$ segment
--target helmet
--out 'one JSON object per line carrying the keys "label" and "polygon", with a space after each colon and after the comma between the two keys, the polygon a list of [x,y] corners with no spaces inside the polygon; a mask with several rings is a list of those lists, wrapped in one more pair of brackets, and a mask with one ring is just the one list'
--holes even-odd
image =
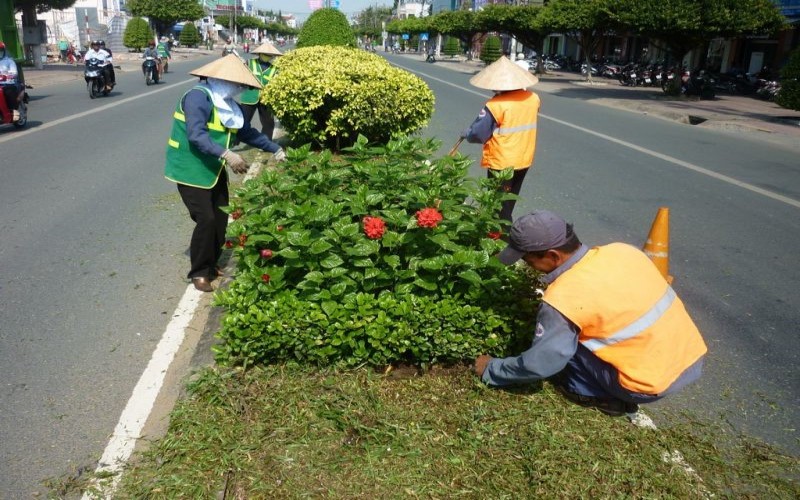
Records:
{"label": "helmet", "polygon": [[154,40],[150,40],[148,43],[148,46],[151,47],[155,47],[156,44]]}
{"label": "helmet", "polygon": [[100,45],[100,41],[98,40],[94,40],[89,44],[92,46]]}
{"label": "helmet", "polygon": [[99,40],[98,42],[101,47],[105,47],[105,44],[104,40]]}
{"label": "helmet", "polygon": [[5,42],[0,41],[0,49],[5,49],[6,47],[4,43]]}

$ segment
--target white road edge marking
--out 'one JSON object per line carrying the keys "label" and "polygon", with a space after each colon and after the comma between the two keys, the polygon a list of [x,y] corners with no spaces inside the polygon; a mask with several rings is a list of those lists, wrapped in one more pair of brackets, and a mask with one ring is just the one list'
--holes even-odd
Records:
{"label": "white road edge marking", "polygon": [[[800,209],[800,201],[794,199],[733,178],[706,168],[637,145],[593,130],[540,113],[539,117],[574,129],[639,152],[710,177],[786,204]],[[473,90],[438,78],[422,72],[416,72],[409,68],[401,65],[396,65],[409,71],[439,82],[488,99],[491,95]]]}
{"label": "white road edge marking", "polygon": [[119,105],[146,97],[185,84],[196,81],[198,78],[192,78],[161,87],[146,93],[128,97],[120,100],[114,100],[105,105],[76,114],[61,118],[36,127],[14,132],[6,135],[0,139],[0,143],[15,139],[54,127],[66,122],[96,113],[98,113]]}
{"label": "white road edge marking", "polygon": [[[184,293],[174,313],[145,370],[137,383],[95,471],[96,476],[106,476],[111,475],[109,479],[95,480],[90,489],[82,495],[82,500],[90,500],[101,498],[111,498],[121,477],[122,469],[130,456],[153,407],[164,381],[164,377],[184,339],[186,330],[194,315],[203,293],[197,290],[190,284]],[[94,493],[95,488],[100,493]]]}

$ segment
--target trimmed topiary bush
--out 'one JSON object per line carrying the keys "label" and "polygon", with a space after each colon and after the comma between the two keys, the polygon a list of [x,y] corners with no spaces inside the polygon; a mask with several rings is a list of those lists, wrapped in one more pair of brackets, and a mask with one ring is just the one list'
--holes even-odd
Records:
{"label": "trimmed topiary bush", "polygon": [[312,13],[303,25],[298,36],[296,47],[299,48],[322,45],[343,46],[356,47],[356,37],[345,15],[337,9],[333,8],[324,8],[316,10]]}
{"label": "trimmed topiary bush", "polygon": [[781,81],[781,87],[776,99],[776,103],[781,106],[789,109],[800,110],[800,49],[795,49],[790,55],[788,61],[780,71]]}
{"label": "trimmed topiary bush", "polygon": [[194,24],[190,22],[186,22],[180,35],[179,40],[182,45],[188,47],[196,47],[200,41],[200,37],[197,29]]}
{"label": "trimmed topiary bush", "polygon": [[501,201],[511,196],[498,189],[500,179],[468,178],[469,157],[426,159],[439,146],[433,141],[397,139],[382,147],[369,146],[364,137],[340,156],[327,151],[313,154],[308,146],[287,150],[288,162],[267,170],[239,190],[228,210],[233,219],[227,234],[237,265],[236,279],[214,299],[227,310],[218,336],[223,342],[214,348],[220,363],[246,366],[292,360],[315,364],[376,365],[407,363],[418,365],[466,360],[486,351],[498,355],[529,341],[537,306],[531,281],[513,266],[505,267],[493,255],[506,245],[500,240],[503,223],[496,218]]}
{"label": "trimmed topiary bush", "polygon": [[133,17],[127,24],[123,36],[123,45],[129,49],[138,52],[148,45],[149,41],[153,39],[152,33],[150,29],[147,21],[140,17]]}
{"label": "trimmed topiary bush", "polygon": [[415,132],[426,125],[433,112],[434,95],[423,80],[408,72],[392,66],[382,57],[358,49],[342,47],[319,46],[293,50],[276,60],[277,74],[261,94],[262,101],[271,106],[293,143],[298,144],[312,143],[337,150],[352,145],[360,133],[371,142],[385,143],[393,135],[405,135]]}
{"label": "trimmed topiary bush", "polygon": [[446,40],[443,51],[444,51],[444,54],[452,57],[460,54],[461,52],[460,42],[457,38],[453,37],[448,37]]}
{"label": "trimmed topiary bush", "polygon": [[486,39],[481,49],[480,56],[480,60],[488,65],[500,58],[502,54],[501,49],[501,41],[499,37],[494,35],[489,35]]}

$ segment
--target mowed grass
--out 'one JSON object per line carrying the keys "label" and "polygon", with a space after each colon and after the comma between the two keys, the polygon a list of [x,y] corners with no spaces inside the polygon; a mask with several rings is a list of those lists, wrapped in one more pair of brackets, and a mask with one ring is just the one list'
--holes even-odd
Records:
{"label": "mowed grass", "polygon": [[167,435],[155,442],[126,469],[115,498],[432,498],[799,498],[798,459],[782,456],[769,447],[742,438],[720,444],[715,429],[680,416],[662,430],[642,429],[623,418],[611,418],[593,410],[571,405],[554,392],[549,383],[517,390],[497,390],[484,387],[466,366],[433,370],[425,375],[409,372],[383,374],[366,369],[345,372],[288,366],[276,366],[247,371],[207,369],[199,374],[173,412]]}

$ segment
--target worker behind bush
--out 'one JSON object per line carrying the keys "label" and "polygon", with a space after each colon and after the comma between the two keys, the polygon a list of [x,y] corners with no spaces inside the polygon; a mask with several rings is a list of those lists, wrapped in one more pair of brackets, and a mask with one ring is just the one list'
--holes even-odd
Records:
{"label": "worker behind bush", "polygon": [[[513,177],[501,186],[504,191],[518,195],[526,174],[533,163],[536,145],[538,112],[540,108],[540,98],[527,88],[539,82],[537,77],[519,67],[503,56],[470,79],[470,83],[476,87],[493,91],[496,95],[488,101],[475,120],[461,135],[469,142],[483,144],[481,166],[487,169],[487,174],[490,178],[498,171],[510,168],[514,170]],[[515,200],[507,200],[503,202],[499,217],[511,222]]]}
{"label": "worker behind bush", "polygon": [[545,274],[543,280],[547,285],[538,315],[531,347],[518,356],[499,358],[482,355],[475,360],[475,373],[490,386],[506,386],[527,383],[551,377],[559,392],[574,403],[595,408],[611,416],[635,413],[640,403],[650,403],[679,390],[700,377],[706,346],[697,328],[674,291],[649,258],[640,250],[624,243],[616,243],[590,248],[580,242],[571,225],[555,213],[540,209],[517,219],[511,227],[508,246],[497,256],[504,265],[511,265],[521,259],[531,267]]}
{"label": "worker behind bush", "polygon": [[[275,126],[275,119],[269,107],[260,100],[260,91],[256,89],[250,89],[243,92],[240,97],[240,101],[244,115],[245,123],[250,124],[255,112],[258,111],[259,118],[261,125],[261,132],[272,140]],[[251,52],[256,55],[247,62],[250,70],[263,87],[267,86],[276,73],[276,69],[273,63],[275,57],[283,54],[269,42],[265,42]]]}
{"label": "worker behind bush", "polygon": [[236,55],[228,55],[189,73],[200,77],[201,81],[181,97],[175,109],[172,130],[168,143],[166,156],[165,177],[175,183],[192,220],[196,223],[190,243],[191,268],[188,275],[196,289],[205,292],[214,291],[211,281],[222,274],[217,266],[225,241],[228,216],[221,208],[229,204],[227,165],[237,174],[245,174],[250,166],[242,157],[228,149],[234,134],[245,143],[273,154],[273,160],[284,161],[285,154],[279,145],[245,123],[241,109],[234,99],[246,86],[259,88],[260,84]]}

